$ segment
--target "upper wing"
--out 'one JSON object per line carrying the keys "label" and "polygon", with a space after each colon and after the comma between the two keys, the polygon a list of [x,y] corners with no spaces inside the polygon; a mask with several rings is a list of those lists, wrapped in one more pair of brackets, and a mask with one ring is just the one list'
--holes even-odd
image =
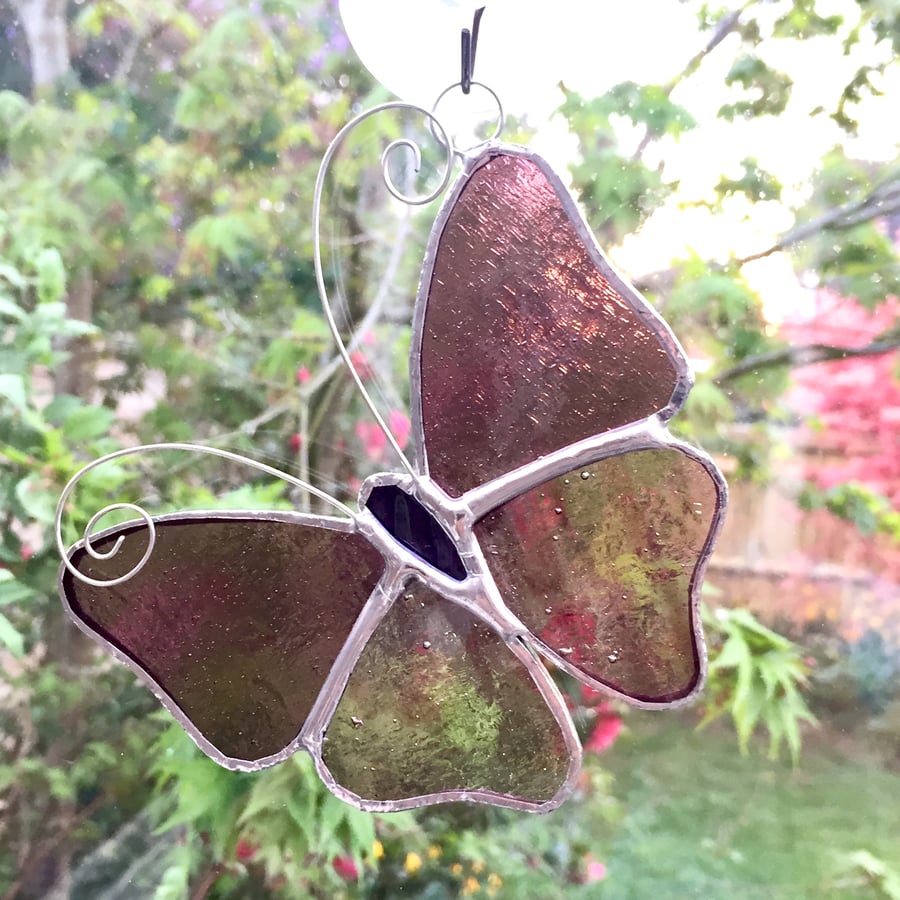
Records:
{"label": "upper wing", "polygon": [[687,698],[700,688],[706,668],[698,606],[701,577],[721,526],[726,490],[722,476],[706,456],[674,441],[669,446],[648,446],[586,464],[544,482],[502,504],[476,522],[474,530],[504,602],[542,644],[542,649],[564,668],[589,685],[609,689],[631,701],[646,705],[669,704]]}
{"label": "upper wing", "polygon": [[524,151],[491,148],[471,164],[449,196],[432,232],[416,310],[411,369],[414,438],[417,465],[453,497],[563,446],[658,413],[669,416],[677,410],[690,386],[690,372],[676,339],[650,306],[614,271],[594,242],[571,197],[544,161]]}
{"label": "upper wing", "polygon": [[[288,513],[187,513],[155,518],[156,544],[147,564],[122,584],[100,587],[82,581],[63,566],[59,586],[63,602],[80,627],[130,665],[147,682],[207,754],[229,768],[255,768],[278,761],[298,735],[347,636],[385,568],[384,559],[350,522]],[[112,580],[136,566],[147,548],[148,528],[143,522],[131,522],[90,540],[98,553],[108,552],[121,537],[121,549],[109,560],[92,559],[81,542],[70,551],[70,562],[79,573],[95,580]]]}

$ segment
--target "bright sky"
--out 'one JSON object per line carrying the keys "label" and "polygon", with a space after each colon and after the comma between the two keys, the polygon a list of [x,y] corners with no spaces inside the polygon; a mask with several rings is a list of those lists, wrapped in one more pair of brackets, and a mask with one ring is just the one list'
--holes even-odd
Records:
{"label": "bright sky", "polygon": [[[549,121],[561,98],[557,85],[561,81],[589,97],[622,80],[662,84],[677,74],[710,36],[697,30],[695,4],[661,0],[555,0],[549,3],[512,0],[341,0],[341,12],[353,46],[378,80],[403,99],[430,108],[439,92],[459,77],[459,30],[471,23],[473,8],[485,4],[474,76],[496,90],[508,112],[524,115],[539,129],[535,147],[561,170],[573,152],[562,123]],[[896,110],[900,110],[900,77],[896,65],[881,86],[886,96],[867,101],[853,114],[861,120],[860,137],[851,142],[826,115],[808,115],[817,105],[833,111],[841,91],[862,62],[872,60],[871,49],[864,46],[844,57],[839,38],[820,37],[809,41],[767,41],[762,53],[769,64],[787,72],[795,82],[788,111],[778,117],[728,123],[714,117],[720,106],[736,97],[723,83],[739,38],[732,36],[705,60],[700,72],[676,90],[672,99],[686,106],[701,125],[677,142],[668,139],[645,156],[649,164],[664,163],[666,178],[682,184],[677,197],[652,218],[642,233],[611,254],[619,266],[634,275],[662,268],[691,249],[704,257],[725,259],[732,248],[740,257],[765,248],[793,223],[789,211],[778,203],[749,205],[734,199],[724,220],[703,210],[681,208],[684,200],[713,199],[713,187],[722,173],[739,176],[741,160],[751,155],[783,182],[788,204],[803,199],[798,191],[826,149],[838,142],[848,143],[848,154],[871,159],[895,159],[900,149]],[[745,266],[745,274],[762,294],[769,317],[778,320],[781,311],[803,300],[787,258],[776,256]],[[820,5],[821,14],[854,14],[855,0],[831,0]]]}

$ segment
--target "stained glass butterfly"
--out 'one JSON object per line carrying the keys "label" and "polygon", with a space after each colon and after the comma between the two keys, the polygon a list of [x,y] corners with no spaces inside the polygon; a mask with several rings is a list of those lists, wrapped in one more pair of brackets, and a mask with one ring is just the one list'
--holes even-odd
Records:
{"label": "stained glass butterfly", "polygon": [[372,475],[362,486],[357,512],[322,494],[341,515],[332,517],[293,512],[193,512],[136,519],[73,545],[60,572],[61,599],[79,627],[135,670],[210,757],[229,769],[256,770],[306,749],[331,792],[362,809],[388,811],[453,800],[470,800],[535,811],[558,807],[572,790],[582,760],[578,736],[550,669],[557,667],[587,685],[646,708],[678,705],[697,693],[705,675],[705,653],[698,613],[700,579],[722,523],[727,488],[709,457],[673,438],[665,427],[692,385],[686,358],[669,328],[603,256],[564,186],[543,160],[526,150],[491,142],[467,159],[432,228],[416,303],[410,365],[413,450],[408,472]]}

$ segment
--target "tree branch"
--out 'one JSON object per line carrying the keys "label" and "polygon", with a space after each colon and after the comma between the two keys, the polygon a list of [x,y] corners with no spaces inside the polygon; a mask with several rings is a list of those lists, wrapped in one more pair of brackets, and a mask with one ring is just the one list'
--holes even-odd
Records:
{"label": "tree branch", "polygon": [[740,267],[749,262],[767,257],[790,247],[807,239],[821,231],[835,231],[847,229],[876,217],[892,215],[900,211],[900,177],[886,182],[876,187],[865,196],[836,207],[817,217],[792,228],[767,249],[736,260],[736,264]]}
{"label": "tree branch", "polygon": [[90,802],[75,813],[52,835],[29,855],[21,866],[16,879],[2,896],[1,900],[14,900],[19,894],[22,887],[39,864],[65,840],[70,837],[73,830],[78,826],[86,821],[110,799],[104,792],[94,797]]}
{"label": "tree branch", "polygon": [[[845,230],[878,217],[900,214],[900,177],[894,177],[880,184],[863,197],[850,201],[808,221],[798,224],[786,232],[766,249],[735,260],[731,264],[739,268],[750,262],[764,258],[785,250],[821,232]],[[663,293],[673,288],[678,272],[672,269],[655,271],[634,279],[633,284],[640,292]],[[711,263],[710,270],[722,273],[728,268],[724,264]]]}
{"label": "tree branch", "polygon": [[769,368],[786,366],[797,367],[838,360],[879,355],[900,349],[900,331],[891,331],[881,335],[879,339],[860,347],[847,347],[825,344],[812,344],[783,348],[749,357],[732,367],[720,373],[713,379],[713,383],[720,387],[745,375]]}
{"label": "tree branch", "polygon": [[[677,86],[695,73],[705,58],[711,53],[737,28],[744,12],[760,0],[749,0],[743,6],[730,12],[722,19],[704,47],[691,58],[681,71],[664,86],[664,94],[667,99]],[[653,133],[648,126],[632,157],[633,161],[639,160],[653,139]]]}

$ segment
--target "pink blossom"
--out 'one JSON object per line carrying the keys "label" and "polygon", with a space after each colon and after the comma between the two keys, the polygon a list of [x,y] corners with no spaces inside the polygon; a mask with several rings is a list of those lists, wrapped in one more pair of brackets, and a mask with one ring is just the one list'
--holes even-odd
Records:
{"label": "pink blossom", "polygon": [[364,381],[371,379],[373,373],[372,368],[365,354],[360,351],[356,351],[350,354],[350,361],[354,368],[360,379]]}
{"label": "pink blossom", "polygon": [[601,862],[588,857],[584,879],[584,883],[591,883],[600,881],[605,879],[607,875],[606,865]]}
{"label": "pink blossom", "polygon": [[390,410],[388,421],[389,428],[401,449],[405,448],[408,442],[411,426],[410,421],[407,415],[401,411],[397,410]]}
{"label": "pink blossom", "polygon": [[366,454],[371,460],[376,462],[382,459],[387,445],[387,438],[377,423],[362,422],[358,422],[355,429],[356,435],[361,441]]}
{"label": "pink blossom", "polygon": [[296,378],[298,384],[304,384],[308,383],[311,377],[311,374],[309,370],[306,366],[304,366],[297,369]]}

